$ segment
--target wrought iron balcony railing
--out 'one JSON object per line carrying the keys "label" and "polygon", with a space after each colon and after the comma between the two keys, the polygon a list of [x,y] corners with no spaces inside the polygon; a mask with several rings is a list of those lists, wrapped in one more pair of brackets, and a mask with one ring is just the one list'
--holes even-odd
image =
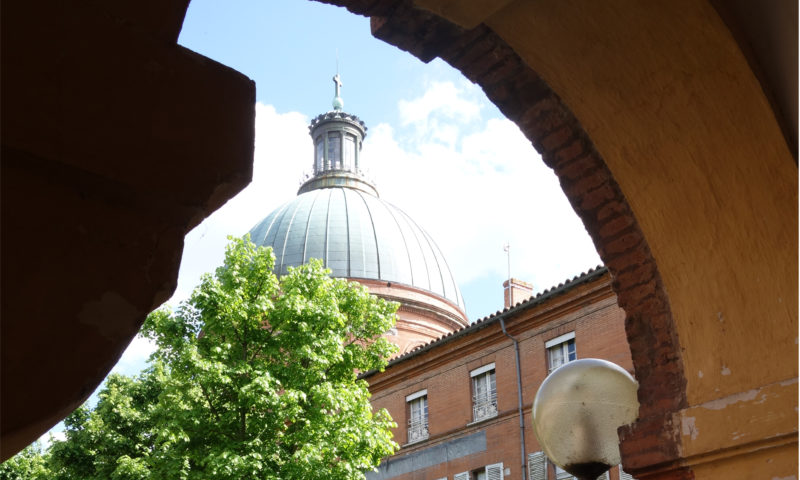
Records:
{"label": "wrought iron balcony railing", "polygon": [[410,419],[408,423],[408,443],[412,443],[420,441],[427,439],[429,435],[428,428],[428,423],[427,418],[423,419]]}
{"label": "wrought iron balcony railing", "polygon": [[482,396],[473,396],[473,407],[474,421],[477,421],[496,416],[498,411],[497,408],[497,395],[496,391],[494,391]]}

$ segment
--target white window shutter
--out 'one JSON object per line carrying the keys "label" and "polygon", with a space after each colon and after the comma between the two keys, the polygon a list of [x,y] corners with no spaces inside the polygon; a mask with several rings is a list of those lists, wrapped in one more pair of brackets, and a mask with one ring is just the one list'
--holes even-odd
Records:
{"label": "white window shutter", "polygon": [[556,470],[556,480],[575,480],[575,477],[573,476],[568,472],[567,472],[556,465],[555,472]]}
{"label": "white window shutter", "polygon": [[499,463],[486,466],[486,480],[503,480],[503,463]]}
{"label": "white window shutter", "polygon": [[536,452],[528,454],[528,471],[530,480],[547,480],[547,475],[546,458],[543,452]]}
{"label": "white window shutter", "polygon": [[630,474],[624,471],[621,464],[619,466],[619,474],[620,480],[635,480],[633,476]]}
{"label": "white window shutter", "polygon": [[603,474],[599,476],[597,480],[609,480],[609,472],[607,471],[603,473]]}
{"label": "white window shutter", "polygon": [[469,480],[469,472],[463,472],[454,475],[453,480]]}

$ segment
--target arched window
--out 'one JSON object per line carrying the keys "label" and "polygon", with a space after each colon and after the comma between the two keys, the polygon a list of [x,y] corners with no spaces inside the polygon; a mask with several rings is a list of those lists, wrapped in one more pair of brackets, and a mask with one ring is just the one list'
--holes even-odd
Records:
{"label": "arched window", "polygon": [[349,170],[355,170],[355,137],[349,134],[345,134],[344,140],[343,151],[343,168]]}
{"label": "arched window", "polygon": [[342,169],[341,158],[341,137],[340,132],[328,132],[328,162],[331,168],[336,169]]}
{"label": "arched window", "polygon": [[323,170],[324,164],[324,142],[322,136],[316,138],[315,166],[315,173],[318,173]]}

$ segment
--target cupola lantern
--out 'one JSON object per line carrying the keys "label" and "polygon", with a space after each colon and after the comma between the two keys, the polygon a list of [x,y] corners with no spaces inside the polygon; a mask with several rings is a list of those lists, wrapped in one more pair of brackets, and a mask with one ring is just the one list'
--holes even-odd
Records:
{"label": "cupola lantern", "polygon": [[314,146],[313,175],[301,185],[298,194],[319,188],[326,188],[344,186],[358,189],[374,195],[378,196],[376,188],[364,175],[360,167],[362,143],[367,131],[365,124],[357,116],[343,112],[343,102],[340,91],[342,83],[338,72],[333,78],[335,89],[335,96],[332,103],[333,110],[315,117],[311,122],[309,130]]}

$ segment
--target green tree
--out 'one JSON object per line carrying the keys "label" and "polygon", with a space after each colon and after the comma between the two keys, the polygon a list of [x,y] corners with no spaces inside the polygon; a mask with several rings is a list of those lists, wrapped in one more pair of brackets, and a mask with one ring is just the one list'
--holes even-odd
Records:
{"label": "green tree", "polygon": [[395,347],[381,336],[393,326],[396,306],[371,296],[363,286],[332,277],[315,259],[279,279],[273,274],[274,258],[270,250],[256,247],[247,239],[234,239],[226,249],[225,261],[213,277],[207,274],[189,299],[174,315],[162,309],[148,317],[143,332],[159,346],[154,357],[166,366],[169,378],[154,413],[161,418],[153,464],[172,478],[215,478],[358,479],[396,449],[390,430],[394,424],[386,411],[372,412],[367,383],[357,378],[357,372],[383,368]]}
{"label": "green tree", "polygon": [[47,454],[42,452],[42,448],[40,443],[36,441],[24,449],[16,455],[0,465],[0,480],[48,480],[52,478],[51,473],[47,467]]}
{"label": "green tree", "polygon": [[96,479],[135,480],[150,478],[149,456],[155,448],[155,439],[152,433],[158,418],[152,414],[163,388],[166,378],[161,364],[156,362],[135,378],[117,374],[110,375],[98,395],[99,400],[93,411],[84,404],[64,419],[66,441],[54,442],[50,450],[49,466],[54,480],[84,479],[89,480]]}
{"label": "green tree", "polygon": [[174,312],[162,308],[148,316],[142,333],[157,344],[151,367],[136,379],[111,375],[93,412],[81,407],[67,419],[66,440],[53,446],[50,463],[57,479],[127,479],[360,479],[397,448],[390,431],[395,425],[385,410],[373,412],[366,382],[357,377],[358,372],[382,369],[396,348],[381,336],[393,326],[397,305],[371,296],[362,285],[332,278],[317,260],[292,270],[279,279],[273,274],[274,258],[270,249],[257,248],[247,239],[233,239],[226,249],[225,261],[214,276],[206,275],[188,300]]}

